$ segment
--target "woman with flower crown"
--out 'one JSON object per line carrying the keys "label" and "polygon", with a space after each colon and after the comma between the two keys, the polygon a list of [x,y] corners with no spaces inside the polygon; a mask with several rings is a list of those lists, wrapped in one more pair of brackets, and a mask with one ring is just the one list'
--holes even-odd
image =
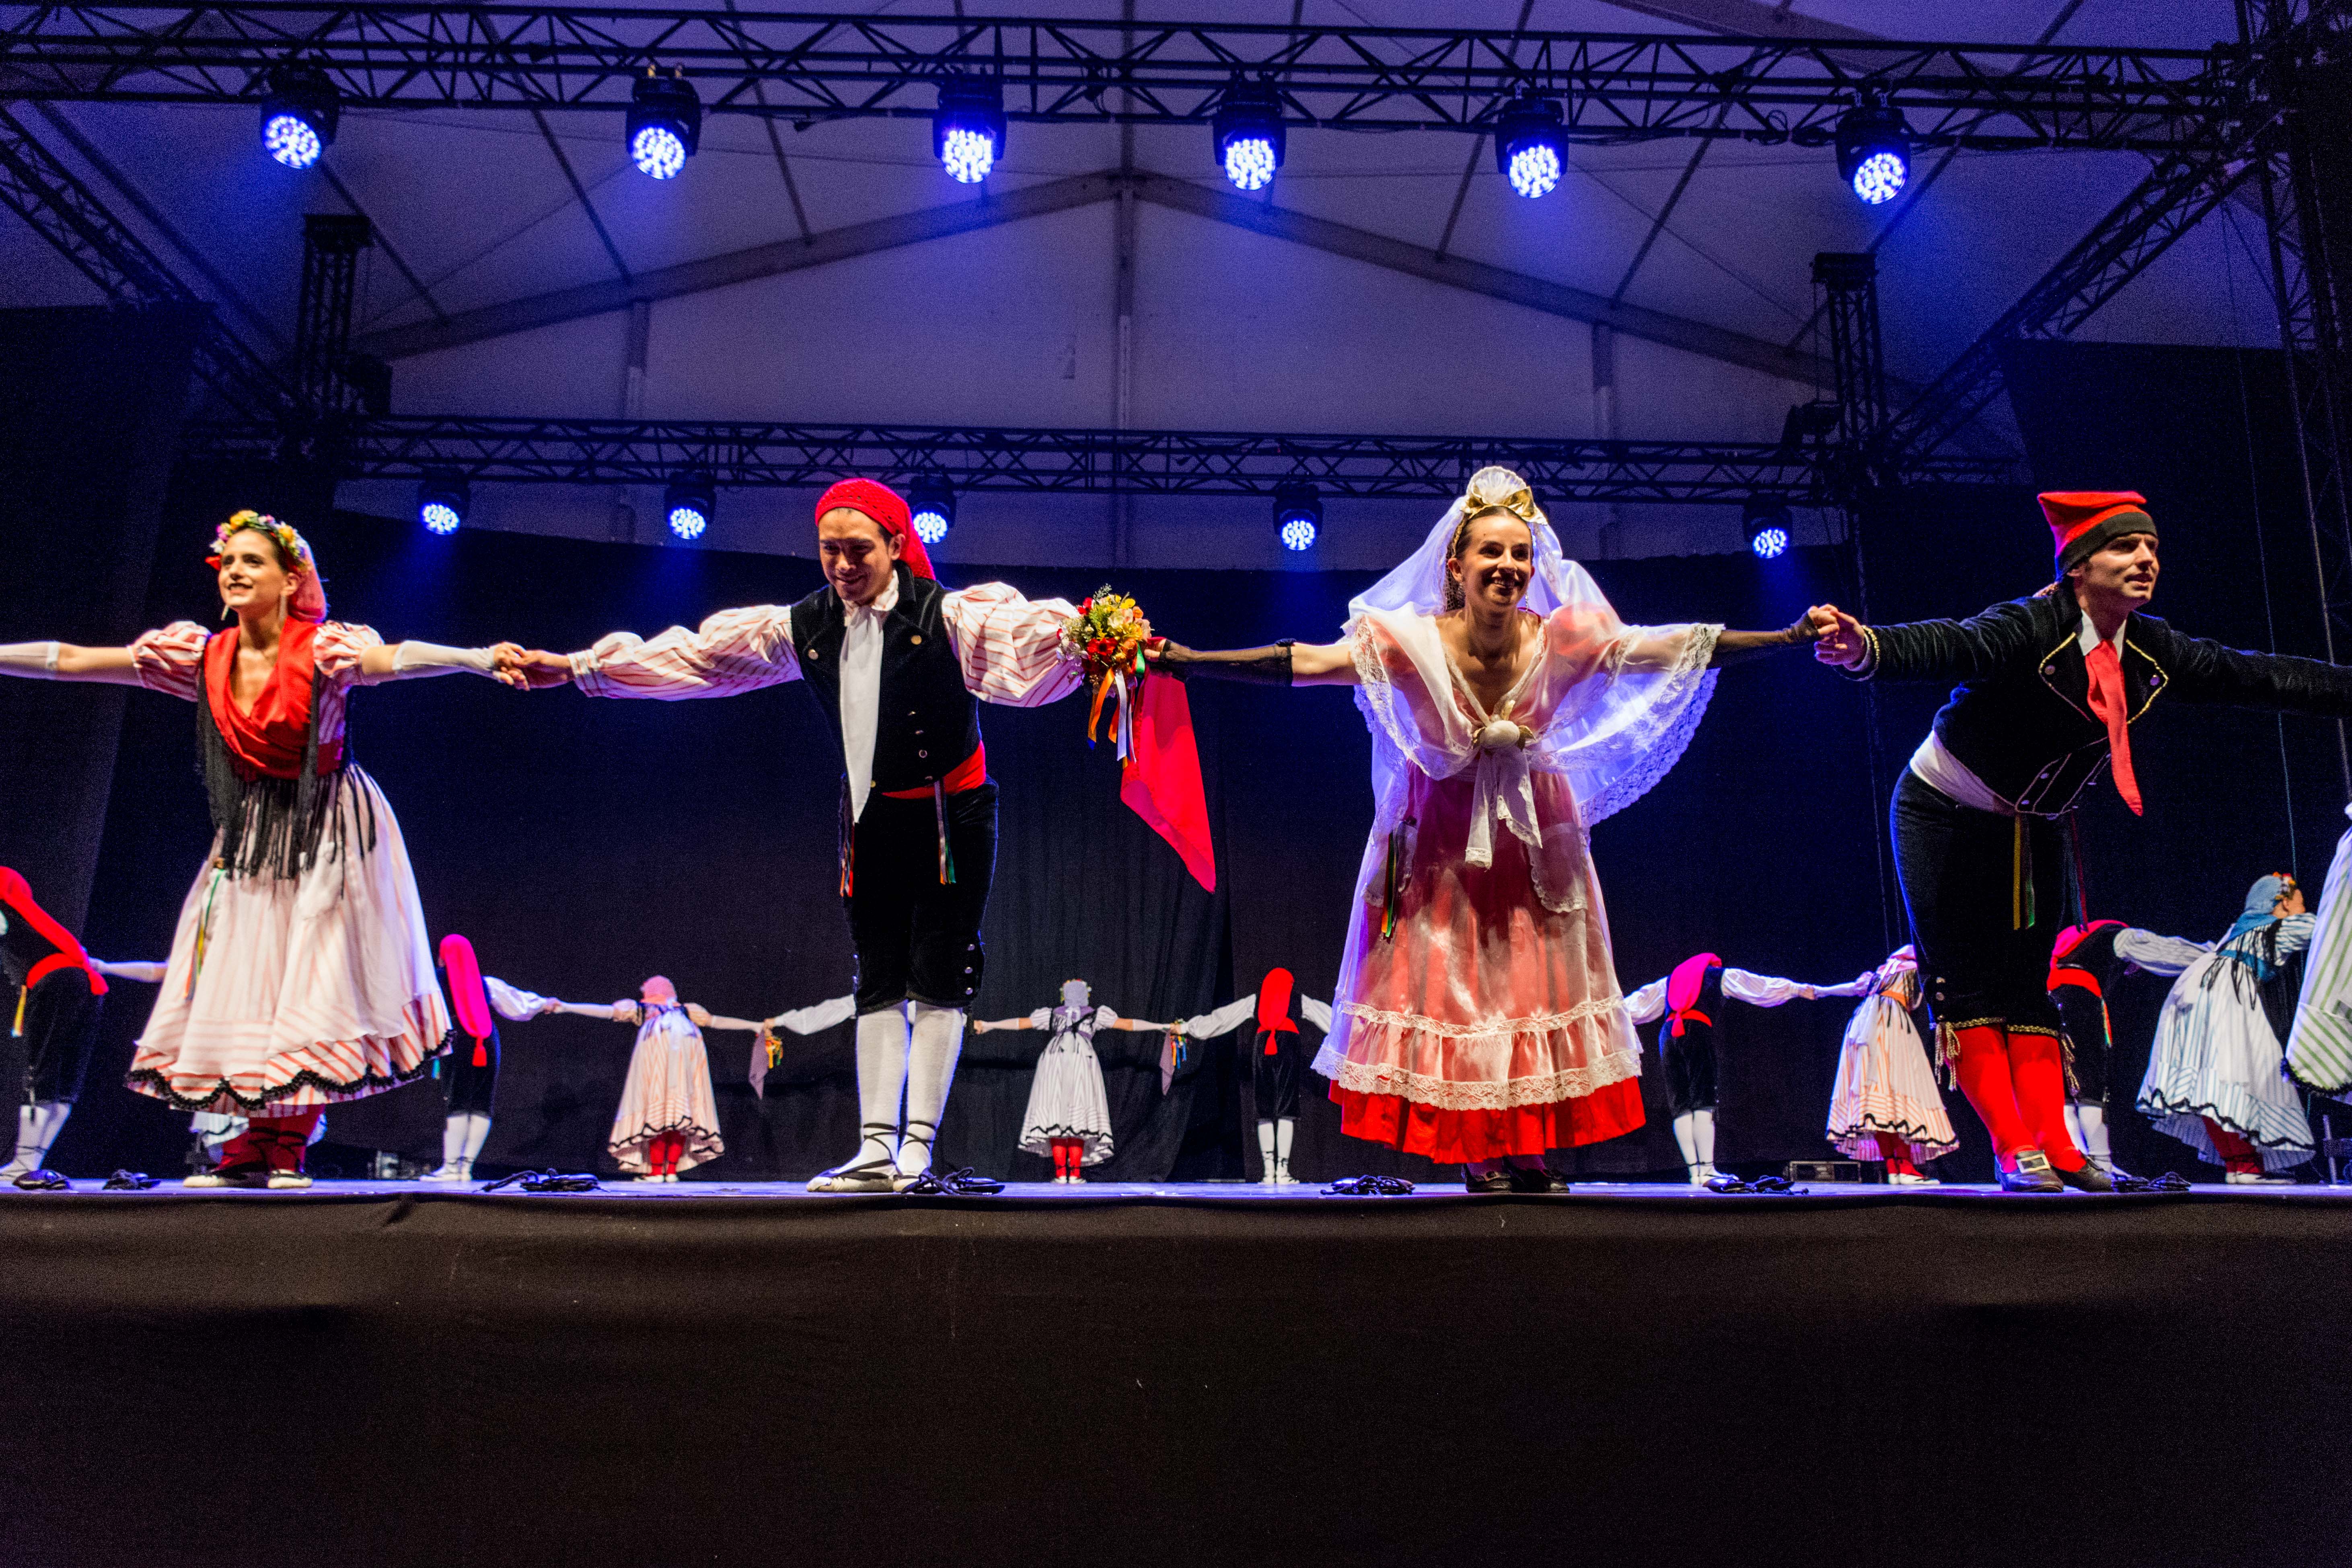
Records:
{"label": "woman with flower crown", "polygon": [[0,645],[0,674],[144,687],[197,703],[199,753],[216,837],[182,911],[158,1000],[131,1061],[128,1087],[184,1110],[247,1116],[247,1130],[225,1146],[217,1168],[188,1178],[189,1186],[305,1187],[304,1148],[323,1106],[382,1092],[423,1075],[451,1028],[401,831],[382,793],[349,754],[345,711],[352,687],[466,669],[520,687],[523,678],[499,672],[497,649],[456,649],[412,640],[389,646],[370,627],[329,621],[322,579],[310,546],[290,524],[246,510],[217,529],[211,560],[229,626],[215,634],[186,621],[142,635],[127,647],[79,647],[53,641]]}
{"label": "woman with flower crown", "polygon": [[1330,1029],[1317,1059],[1349,1134],[1463,1166],[1471,1192],[1558,1191],[1566,1184],[1543,1164],[1546,1151],[1614,1138],[1643,1124],[1637,1039],[1617,984],[1606,919],[1587,846],[1591,826],[1635,801],[1674,766],[1706,708],[1717,663],[1742,653],[1810,642],[1807,622],[1772,633],[1727,631],[1717,626],[1626,626],[1582,567],[1568,560],[1525,481],[1507,468],[1482,468],[1413,555],[1352,604],[1341,641],[1213,653],[1166,644],[1152,656],[1168,671],[1285,685],[1351,685],[1372,737],[1375,816],[1358,883]]}

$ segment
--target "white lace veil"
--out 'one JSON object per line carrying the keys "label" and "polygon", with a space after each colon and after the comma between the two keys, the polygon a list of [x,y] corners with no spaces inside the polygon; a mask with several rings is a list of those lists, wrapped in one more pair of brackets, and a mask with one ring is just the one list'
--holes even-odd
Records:
{"label": "white lace veil", "polygon": [[1411,611],[1432,616],[1444,613],[1451,546],[1465,517],[1501,507],[1528,523],[1534,539],[1534,572],[1524,602],[1525,607],[1546,618],[1566,603],[1604,602],[1599,589],[1580,565],[1566,558],[1552,528],[1524,479],[1507,468],[1491,465],[1475,473],[1464,495],[1453,502],[1420,548],[1383,578],[1349,604],[1349,626],[1368,609]]}

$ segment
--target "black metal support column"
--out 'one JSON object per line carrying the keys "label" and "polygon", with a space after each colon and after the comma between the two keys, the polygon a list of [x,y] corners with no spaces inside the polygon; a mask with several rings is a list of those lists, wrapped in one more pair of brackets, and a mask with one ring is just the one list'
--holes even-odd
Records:
{"label": "black metal support column", "polygon": [[374,243],[371,222],[362,216],[312,214],[304,218],[304,248],[295,356],[296,381],[303,402],[314,415],[328,417],[364,412],[380,415],[389,410],[389,369],[381,362],[352,354],[351,345],[358,258]]}

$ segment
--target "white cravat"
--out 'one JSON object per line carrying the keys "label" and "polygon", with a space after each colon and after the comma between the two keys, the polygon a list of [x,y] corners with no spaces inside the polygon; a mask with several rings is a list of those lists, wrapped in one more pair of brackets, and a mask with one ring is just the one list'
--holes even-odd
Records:
{"label": "white cravat", "polygon": [[878,718],[879,679],[886,616],[899,600],[895,572],[880,595],[869,605],[845,605],[845,634],[841,654],[839,685],[840,717],[854,822],[859,817],[871,790]]}

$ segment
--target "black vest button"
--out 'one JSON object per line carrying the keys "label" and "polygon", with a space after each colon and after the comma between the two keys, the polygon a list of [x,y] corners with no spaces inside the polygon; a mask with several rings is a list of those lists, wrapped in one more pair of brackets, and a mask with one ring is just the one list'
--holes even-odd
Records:
{"label": "black vest button", "polygon": [[928,751],[919,749],[918,753],[919,759],[928,759]]}

